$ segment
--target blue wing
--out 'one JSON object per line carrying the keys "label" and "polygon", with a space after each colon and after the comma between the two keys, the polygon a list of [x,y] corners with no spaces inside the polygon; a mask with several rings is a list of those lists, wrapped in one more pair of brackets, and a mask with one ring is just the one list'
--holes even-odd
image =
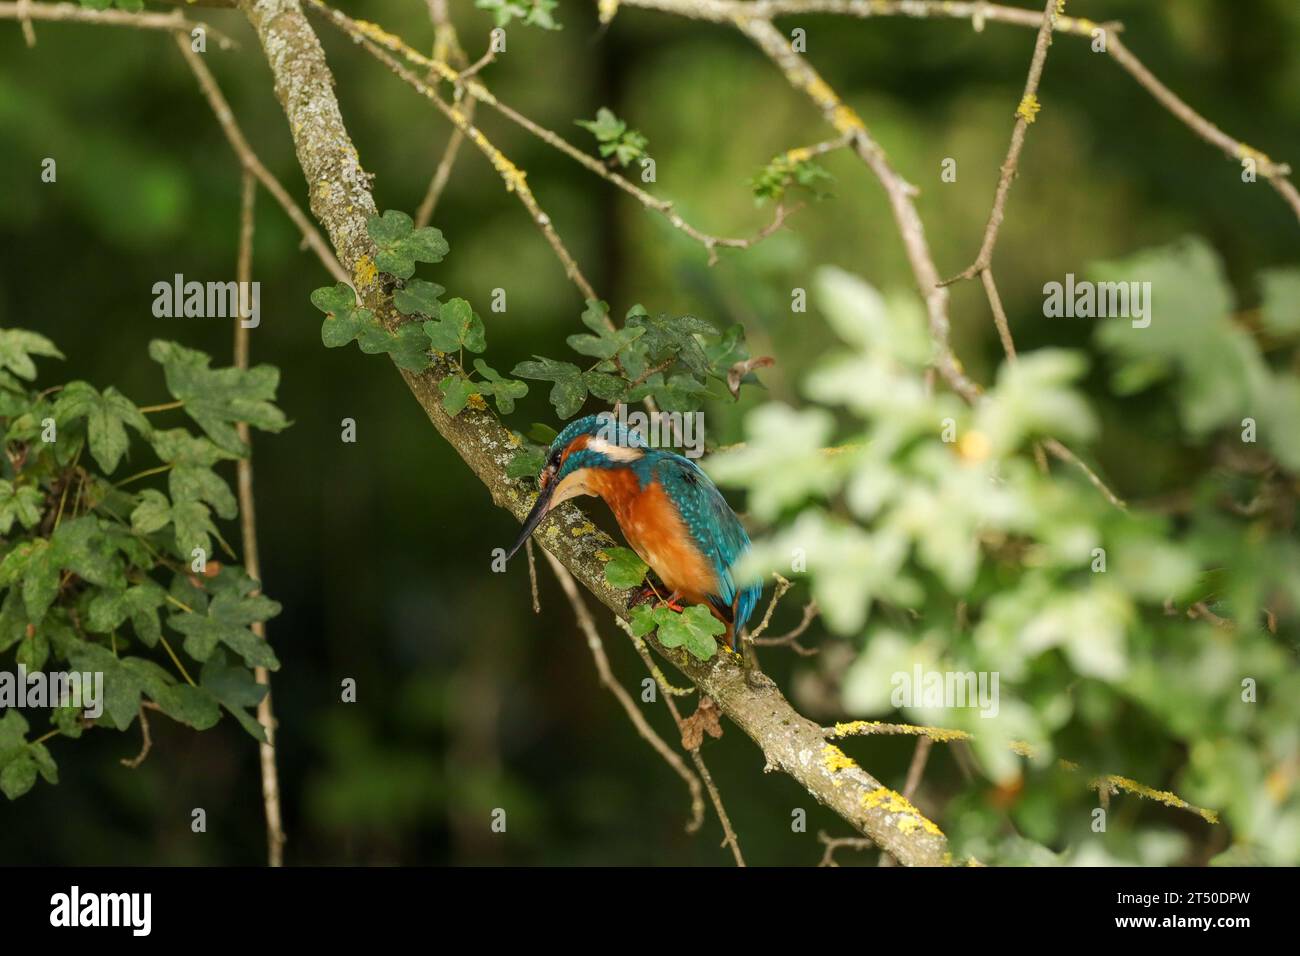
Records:
{"label": "blue wing", "polygon": [[733,572],[734,566],[750,547],[750,541],[740,521],[712,480],[691,460],[671,452],[659,452],[655,468],[658,478],[678,507],[690,533],[715,570],[718,592],[711,596],[714,604],[733,624],[733,647],[738,641],[739,634],[755,608],[762,589],[760,583],[738,588]]}

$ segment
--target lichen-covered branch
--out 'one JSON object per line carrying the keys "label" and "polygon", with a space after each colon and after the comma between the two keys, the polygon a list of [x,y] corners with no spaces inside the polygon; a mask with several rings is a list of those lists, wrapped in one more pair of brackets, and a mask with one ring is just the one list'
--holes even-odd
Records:
{"label": "lichen-covered branch", "polygon": [[[910,865],[941,865],[950,862],[947,842],[940,830],[899,794],[887,788],[826,740],[822,728],[795,712],[776,687],[751,688],[738,657],[724,652],[703,663],[681,650],[654,645],[762,749],[766,770],[786,772],[819,801],[900,861]],[[368,181],[342,120],[321,46],[296,0],[241,0],[240,5],[255,28],[273,74],[276,93],[287,117],[299,163],[310,186],[312,211],[325,227],[345,268],[351,270],[362,303],[388,322],[396,321],[373,263],[374,250],[365,223],[377,211]],[[423,373],[401,373],[432,423],[486,486],[494,501],[521,521],[529,509],[531,495],[505,476],[505,468],[514,453],[515,439],[492,414],[468,408],[453,418],[443,409],[437,383],[450,371],[445,359]],[[612,541],[592,525],[575,506],[565,505],[538,530],[537,539],[599,600],[621,617],[627,617],[627,594],[605,582],[604,566]]]}

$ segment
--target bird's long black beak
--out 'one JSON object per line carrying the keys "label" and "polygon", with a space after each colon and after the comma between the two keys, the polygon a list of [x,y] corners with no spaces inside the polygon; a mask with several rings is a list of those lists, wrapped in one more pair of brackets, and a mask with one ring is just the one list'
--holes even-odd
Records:
{"label": "bird's long black beak", "polygon": [[548,512],[556,484],[552,482],[541,491],[537,500],[525,521],[519,537],[507,555],[507,561],[516,554],[543,519]]}

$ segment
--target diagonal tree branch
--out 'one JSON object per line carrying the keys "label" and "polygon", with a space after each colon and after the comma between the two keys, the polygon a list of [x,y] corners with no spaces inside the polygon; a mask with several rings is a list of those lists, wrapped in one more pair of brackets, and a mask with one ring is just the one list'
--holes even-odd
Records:
{"label": "diagonal tree branch", "polygon": [[[901,862],[910,865],[942,865],[950,862],[946,839],[936,826],[896,793],[886,788],[828,741],[819,726],[795,712],[775,686],[752,688],[737,657],[723,652],[702,663],[680,649],[666,649],[651,640],[652,645],[718,706],[763,752],[766,770],[783,770],[818,800]],[[397,324],[380,277],[373,267],[374,248],[366,229],[366,219],[377,212],[374,198],[341,116],[323,51],[297,0],[240,0],[240,5],[256,31],[274,77],[275,90],[285,112],[298,160],[310,186],[312,211],[327,230],[344,267],[352,271],[362,303],[389,324]],[[450,372],[445,361],[422,373],[401,372],[434,426],[487,487],[494,501],[521,521],[529,509],[531,495],[505,477],[505,467],[514,454],[515,438],[489,413],[468,408],[453,418],[443,410],[437,383]],[[538,530],[537,538],[594,596],[621,617],[627,618],[627,593],[613,588],[604,580],[605,549],[614,543],[592,527],[575,507],[566,504]]]}

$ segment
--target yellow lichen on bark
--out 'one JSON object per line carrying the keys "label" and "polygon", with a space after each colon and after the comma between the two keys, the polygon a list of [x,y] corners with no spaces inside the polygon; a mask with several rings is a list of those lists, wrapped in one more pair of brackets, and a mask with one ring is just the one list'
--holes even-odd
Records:
{"label": "yellow lichen on bark", "polygon": [[897,818],[893,821],[893,825],[903,833],[911,833],[919,829],[936,836],[943,836],[942,831],[902,795],[885,787],[881,787],[862,795],[862,805],[869,809],[882,809],[889,813],[898,814]]}

